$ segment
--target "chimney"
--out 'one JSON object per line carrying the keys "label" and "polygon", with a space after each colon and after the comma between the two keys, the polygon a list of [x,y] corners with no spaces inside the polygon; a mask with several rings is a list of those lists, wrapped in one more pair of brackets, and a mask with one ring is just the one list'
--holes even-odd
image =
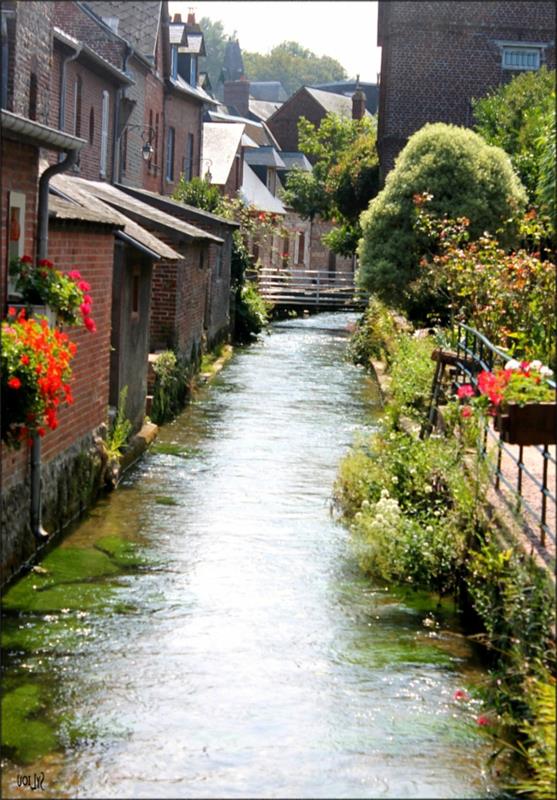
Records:
{"label": "chimney", "polygon": [[359,85],[359,75],[357,75],[356,89],[352,97],[352,120],[360,120],[364,117],[366,109],[366,96]]}
{"label": "chimney", "polygon": [[246,116],[249,112],[250,83],[246,78],[235,81],[226,81],[224,84],[224,104],[235,107],[240,115]]}
{"label": "chimney", "polygon": [[196,23],[194,10],[191,7],[188,11],[187,22],[188,25],[195,25]]}
{"label": "chimney", "polygon": [[175,13],[173,19],[173,23],[181,23],[182,21],[181,14],[179,13]]}

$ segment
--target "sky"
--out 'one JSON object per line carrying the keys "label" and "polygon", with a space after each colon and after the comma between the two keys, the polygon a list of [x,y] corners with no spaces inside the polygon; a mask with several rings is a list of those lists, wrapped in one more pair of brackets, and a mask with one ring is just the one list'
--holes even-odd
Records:
{"label": "sky", "polygon": [[276,0],[264,1],[250,0],[204,1],[198,2],[169,2],[170,14],[180,13],[185,21],[189,9],[195,12],[197,22],[203,17],[222,22],[226,35],[236,33],[242,50],[263,53],[267,53],[276,45],[286,40],[293,40],[320,56],[327,55],[339,61],[352,79],[359,73],[361,81],[375,82],[380,69],[380,59],[381,49],[377,47],[377,2],[344,0]]}

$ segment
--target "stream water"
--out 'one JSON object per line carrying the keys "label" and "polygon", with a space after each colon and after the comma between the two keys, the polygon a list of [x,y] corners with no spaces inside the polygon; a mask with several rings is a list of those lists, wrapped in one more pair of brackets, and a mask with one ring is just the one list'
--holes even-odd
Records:
{"label": "stream water", "polygon": [[274,325],[271,334],[238,354],[175,422],[163,428],[155,447],[125,478],[117,491],[102,501],[43,561],[39,568],[14,585],[4,598],[3,797],[30,796],[22,777],[40,782],[34,797],[134,798],[249,797],[485,798],[496,791],[484,774],[486,743],[452,693],[482,682],[484,673],[449,604],[438,606],[427,596],[376,586],[358,572],[347,531],[331,515],[331,492],[339,462],[358,430],[371,427],[378,412],[376,384],[344,359],[350,314],[324,314]]}

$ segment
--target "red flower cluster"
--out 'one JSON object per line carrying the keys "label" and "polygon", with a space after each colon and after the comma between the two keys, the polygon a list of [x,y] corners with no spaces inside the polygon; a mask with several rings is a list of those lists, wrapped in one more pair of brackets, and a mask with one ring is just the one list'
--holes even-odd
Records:
{"label": "red flower cluster", "polygon": [[45,320],[26,319],[24,309],[16,315],[15,309],[9,308],[9,321],[2,324],[2,363],[3,403],[2,438],[11,443],[31,439],[33,432],[44,436],[47,426],[53,430],[58,427],[58,409],[62,403],[74,403],[70,386],[71,372],[70,363],[78,348],[66,335],[57,329],[50,328]]}
{"label": "red flower cluster", "polygon": [[497,406],[502,402],[504,390],[508,384],[512,374],[512,370],[508,369],[499,369],[493,373],[485,370],[480,373],[478,377],[478,387],[481,393],[487,396],[492,405]]}

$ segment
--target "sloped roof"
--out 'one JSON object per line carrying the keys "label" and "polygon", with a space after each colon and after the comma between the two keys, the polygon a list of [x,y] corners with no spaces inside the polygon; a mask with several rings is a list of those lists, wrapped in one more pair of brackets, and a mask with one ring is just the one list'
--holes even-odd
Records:
{"label": "sloped roof", "polygon": [[352,116],[352,103],[351,98],[334,93],[308,87],[304,87],[307,93],[311,96],[323,107],[326,112],[333,113],[343,116]]}
{"label": "sloped roof", "polygon": [[240,146],[245,127],[244,123],[232,123],[228,124],[216,123],[203,123],[202,161],[211,161],[210,170],[212,177],[212,183],[218,185],[225,185],[230,174],[236,154]]}
{"label": "sloped roof", "polygon": [[132,2],[125,0],[88,0],[87,4],[101,18],[117,17],[119,21],[118,33],[130,41],[133,46],[154,62],[162,5],[161,0],[142,0],[142,2]]}
{"label": "sloped roof", "polygon": [[185,29],[186,27],[184,23],[177,23],[169,22],[169,40],[171,45],[177,45],[182,44],[186,41],[184,38]]}
{"label": "sloped roof", "polygon": [[267,212],[279,214],[285,214],[286,210],[281,200],[273,195],[255,173],[248,164],[244,163],[243,180],[240,190],[240,195],[247,204],[256,208],[257,210]]}
{"label": "sloped roof", "polygon": [[224,81],[232,81],[240,79],[244,74],[244,67],[239,42],[235,40],[230,40],[226,43],[221,76]]}
{"label": "sloped roof", "polygon": [[216,106],[217,102],[209,95],[205,91],[200,85],[194,87],[185,81],[179,74],[176,79],[168,78],[168,83],[174,88],[183,92],[201,102]]}
{"label": "sloped roof", "polygon": [[61,198],[60,196],[50,195],[48,203],[49,217],[53,217],[57,219],[62,219],[91,222],[113,226],[115,228],[124,228],[123,222],[117,221],[109,211],[93,210]]}
{"label": "sloped roof", "polygon": [[244,160],[251,165],[272,167],[284,169],[286,166],[280,155],[274,147],[270,146],[261,146],[254,150],[250,150],[245,153]]}
{"label": "sloped roof", "polygon": [[74,178],[79,184],[96,197],[109,205],[115,207],[128,215],[132,215],[139,219],[144,220],[169,230],[174,234],[179,233],[191,239],[212,241],[221,244],[223,240],[159,209],[125,193],[113,186],[103,182],[89,181],[79,178]]}
{"label": "sloped roof", "polygon": [[249,98],[249,111],[261,120],[266,120],[281,106],[282,102],[275,102],[265,101]]}
{"label": "sloped roof", "polygon": [[172,214],[173,208],[187,213],[199,218],[200,221],[207,222],[213,222],[226,225],[234,228],[240,226],[240,223],[234,221],[185,203],[177,201],[168,196],[159,194],[145,189],[118,184],[117,188],[140,199],[144,199],[146,203],[154,202],[168,209],[168,213]]}
{"label": "sloped roof", "polygon": [[79,151],[87,144],[86,140],[70,135],[17,114],[1,109],[0,114],[0,126],[3,137],[40,147],[61,152],[66,151]]}
{"label": "sloped roof", "polygon": [[[73,202],[82,208],[80,212],[87,212],[107,216],[114,224],[121,225],[128,241],[132,244],[136,243],[140,250],[146,249],[150,251],[158,258],[169,260],[181,260],[183,256],[135,222],[103,202],[87,190],[86,181],[61,173],[51,177],[49,184],[51,190],[60,195],[64,200]],[[49,207],[56,209],[56,197],[49,197]],[[45,162],[40,165],[43,170],[49,164]]]}
{"label": "sloped roof", "polygon": [[289,152],[281,151],[280,155],[287,171],[295,167],[304,171],[311,172],[312,170],[312,165],[304,154],[300,152]]}
{"label": "sloped roof", "polygon": [[222,112],[218,110],[213,111],[210,108],[207,112],[207,116],[211,122],[236,123],[241,123],[245,125],[246,132],[259,146],[272,145],[279,149],[281,149],[277,141],[267,126],[264,122],[258,122],[248,118]]}
{"label": "sloped roof", "polygon": [[200,55],[205,56],[204,38],[202,33],[187,31],[186,38],[186,43],[178,47],[178,51],[181,53]]}
{"label": "sloped roof", "polygon": [[54,39],[72,47],[76,50],[80,49],[79,58],[93,62],[97,68],[108,74],[121,84],[131,86],[134,82],[131,78],[104,58],[86,43],[78,40],[59,27],[54,25],[53,30]]}

